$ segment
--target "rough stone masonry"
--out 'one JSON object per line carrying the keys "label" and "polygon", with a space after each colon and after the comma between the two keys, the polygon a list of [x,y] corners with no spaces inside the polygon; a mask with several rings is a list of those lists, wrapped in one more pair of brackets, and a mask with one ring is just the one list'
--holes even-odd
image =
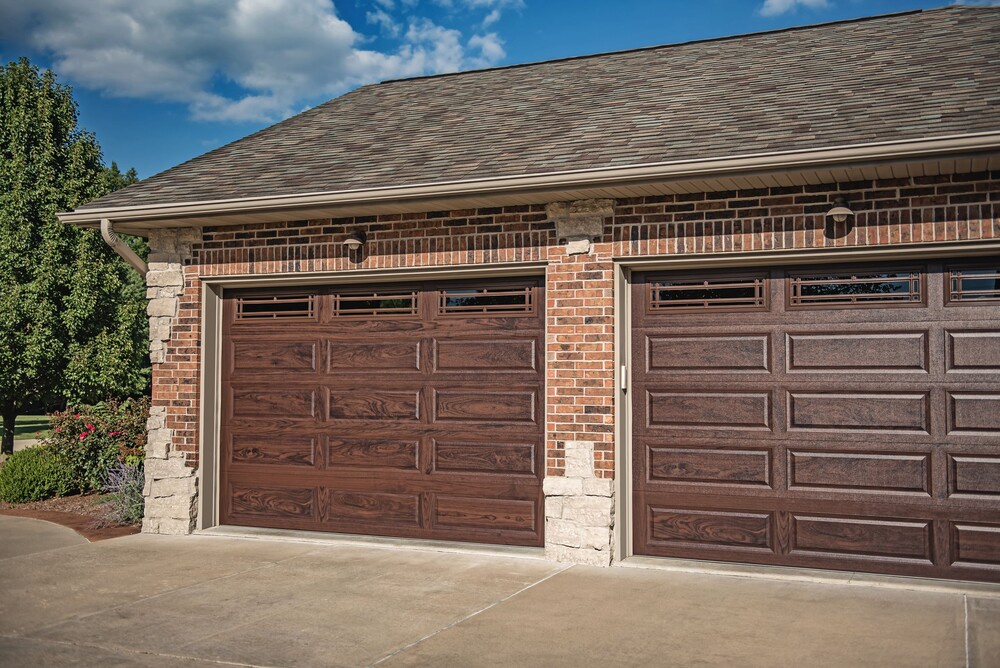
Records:
{"label": "rough stone masonry", "polygon": [[[151,409],[147,425],[147,437],[144,492],[145,508],[143,531],[153,533],[186,534],[193,529],[197,511],[198,480],[195,468],[188,466],[185,454],[172,448],[173,430],[167,427],[168,407],[155,404]],[[151,230],[149,241],[151,251],[146,275],[150,340],[150,359],[154,367],[164,363],[175,320],[178,315],[180,298],[184,290],[183,263],[192,257],[193,244],[200,240],[200,231],[189,228]]]}

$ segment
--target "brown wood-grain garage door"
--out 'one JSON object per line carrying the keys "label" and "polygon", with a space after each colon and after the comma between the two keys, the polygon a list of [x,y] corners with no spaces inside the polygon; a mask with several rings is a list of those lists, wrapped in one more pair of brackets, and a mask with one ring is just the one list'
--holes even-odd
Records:
{"label": "brown wood-grain garage door", "polygon": [[633,535],[636,554],[982,580],[1000,580],[1000,262],[986,264],[963,262],[921,263],[636,274],[632,283],[633,352]]}
{"label": "brown wood-grain garage door", "polygon": [[297,289],[227,291],[224,297],[220,495],[220,519],[223,524],[535,546],[542,545],[541,477],[544,470],[543,288],[536,279]]}

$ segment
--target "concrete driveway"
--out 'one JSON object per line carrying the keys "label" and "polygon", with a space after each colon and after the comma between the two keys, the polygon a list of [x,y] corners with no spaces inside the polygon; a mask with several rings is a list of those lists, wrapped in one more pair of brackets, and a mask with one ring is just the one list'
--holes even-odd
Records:
{"label": "concrete driveway", "polygon": [[[177,537],[138,535],[95,543],[38,544],[0,560],[0,666],[190,666],[219,665],[306,666],[653,666],[1000,666],[1000,592],[984,586],[957,591],[774,580],[650,569],[570,567],[533,559],[342,544],[282,542],[209,536]],[[0,541],[21,540],[10,521],[24,519],[0,517]]]}

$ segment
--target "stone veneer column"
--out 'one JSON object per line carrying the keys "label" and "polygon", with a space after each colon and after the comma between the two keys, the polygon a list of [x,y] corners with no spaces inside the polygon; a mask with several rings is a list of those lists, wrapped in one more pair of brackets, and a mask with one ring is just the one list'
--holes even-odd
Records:
{"label": "stone veneer column", "polygon": [[[187,465],[186,455],[172,448],[173,430],[168,427],[168,406],[157,403],[154,391],[154,402],[147,425],[147,439],[145,469],[145,512],[142,530],[147,533],[186,534],[194,529],[197,513],[198,480],[195,469]],[[192,257],[192,246],[200,238],[198,230],[190,228],[151,230],[149,241],[150,251],[146,280],[147,289],[150,342],[150,357],[153,369],[154,387],[167,357],[173,326],[178,313],[180,299],[184,289],[183,261]]]}
{"label": "stone veneer column", "polygon": [[599,566],[609,566],[612,559],[612,532],[614,517],[613,479],[596,477],[594,469],[594,443],[587,441],[565,441],[565,475],[561,477],[547,476],[543,484],[545,499],[545,552],[548,559]]}
{"label": "stone veneer column", "polygon": [[613,200],[588,200],[550,204],[545,208],[550,219],[554,221],[560,246],[550,247],[547,280],[547,475],[542,485],[545,498],[545,552],[549,559],[608,567],[613,558],[614,503],[614,322],[613,267],[610,238],[603,232],[614,216]]}

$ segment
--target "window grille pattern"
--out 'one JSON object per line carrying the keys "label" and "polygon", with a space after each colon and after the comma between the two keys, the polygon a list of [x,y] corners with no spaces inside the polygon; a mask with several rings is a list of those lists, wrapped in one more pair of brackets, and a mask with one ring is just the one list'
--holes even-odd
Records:
{"label": "window grille pattern", "polygon": [[767,278],[763,275],[756,276],[699,278],[689,277],[654,280],[649,283],[650,310],[692,311],[703,310],[767,310]]}
{"label": "window grille pattern", "polygon": [[285,319],[311,319],[315,317],[315,308],[316,300],[315,295],[298,294],[296,295],[282,295],[264,296],[249,298],[239,298],[236,303],[237,309],[236,320]]}
{"label": "window grille pattern", "polygon": [[442,315],[469,314],[531,314],[535,310],[533,286],[529,286],[474,288],[457,288],[444,290],[439,293],[438,313]]}
{"label": "window grille pattern", "polygon": [[949,302],[967,302],[1000,301],[1000,268],[987,268],[964,268],[960,270],[953,270],[949,272],[950,276]]}
{"label": "window grille pattern", "polygon": [[855,307],[883,307],[890,305],[923,304],[923,295],[921,287],[921,272],[916,269],[884,272],[826,272],[822,274],[794,275],[789,276],[789,305],[793,307],[816,305]]}
{"label": "window grille pattern", "polygon": [[417,315],[417,293],[413,291],[401,292],[397,291],[359,293],[338,293],[333,296],[333,317],[409,316]]}

